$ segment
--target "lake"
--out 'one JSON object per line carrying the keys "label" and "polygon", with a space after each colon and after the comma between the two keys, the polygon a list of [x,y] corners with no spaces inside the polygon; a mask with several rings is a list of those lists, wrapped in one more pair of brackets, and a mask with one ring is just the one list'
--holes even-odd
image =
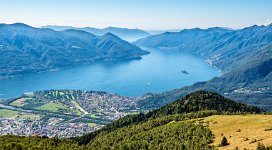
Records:
{"label": "lake", "polygon": [[150,54],[143,56],[141,60],[134,60],[127,62],[108,62],[88,64],[75,67],[54,72],[48,72],[28,74],[26,75],[10,79],[0,80],[0,98],[9,98],[19,96],[25,92],[52,89],[77,89],[84,90],[103,91],[120,94],[126,96],[140,96],[148,92],[157,93],[189,85],[199,81],[205,81],[220,75],[219,71],[208,65],[203,57],[185,52],[173,52],[150,49],[145,49],[151,52]]}

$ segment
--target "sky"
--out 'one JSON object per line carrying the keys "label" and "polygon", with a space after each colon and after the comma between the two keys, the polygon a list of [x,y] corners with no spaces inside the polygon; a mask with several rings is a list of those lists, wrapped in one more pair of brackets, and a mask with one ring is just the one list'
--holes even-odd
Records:
{"label": "sky", "polygon": [[80,27],[91,27],[104,28],[110,26],[132,28],[138,28],[148,30],[166,30],[190,28],[198,27],[205,28],[217,26],[221,27],[240,28],[257,24],[257,25],[268,24],[272,22],[272,0],[0,0],[0,23],[12,23],[19,22],[28,24],[37,27],[48,25],[60,25]]}

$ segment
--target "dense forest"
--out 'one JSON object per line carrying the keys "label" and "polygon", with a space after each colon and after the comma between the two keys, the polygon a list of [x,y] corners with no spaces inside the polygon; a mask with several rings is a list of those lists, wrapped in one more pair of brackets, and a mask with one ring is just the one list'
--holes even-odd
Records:
{"label": "dense forest", "polygon": [[213,134],[200,119],[201,118],[217,114],[233,114],[260,113],[263,111],[256,107],[235,102],[220,95],[212,92],[203,91],[199,91],[190,94],[178,100],[159,109],[154,110],[147,113],[143,113],[127,116],[115,121],[101,129],[81,137],[66,139],[61,139],[41,137],[27,137],[5,136],[0,136],[0,148],[5,150],[10,149],[81,149],[203,149],[215,149],[211,144],[213,141]]}

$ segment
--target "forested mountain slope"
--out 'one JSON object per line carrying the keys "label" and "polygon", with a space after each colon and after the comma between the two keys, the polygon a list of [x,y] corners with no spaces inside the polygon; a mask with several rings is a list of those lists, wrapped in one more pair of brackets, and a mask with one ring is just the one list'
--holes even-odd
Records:
{"label": "forested mountain slope", "polygon": [[5,78],[20,75],[31,72],[38,72],[58,69],[75,65],[97,61],[119,61],[131,59],[137,59],[148,52],[143,50],[136,46],[125,41],[114,35],[109,33],[102,36],[96,36],[87,32],[75,30],[67,30],[58,32],[50,29],[44,29],[36,28],[20,23],[14,24],[0,24],[0,78]]}
{"label": "forested mountain slope", "polygon": [[205,30],[196,28],[197,29],[183,30],[181,32],[169,33],[165,33],[148,37],[135,42],[137,45],[151,47],[156,47],[165,50],[188,51],[202,55],[206,58],[208,63],[220,69],[223,74],[219,77],[214,78],[206,82],[199,82],[190,86],[158,94],[150,94],[145,96],[144,100],[140,102],[140,105],[147,108],[158,108],[180,97],[197,90],[208,90],[220,93],[227,97],[231,98],[238,101],[258,106],[267,110],[272,110],[272,75],[272,24],[265,26],[253,26],[238,30],[229,30],[218,28],[210,28]]}
{"label": "forested mountain slope", "polygon": [[192,29],[186,29],[179,32],[167,32],[162,34],[150,36],[139,40],[133,43],[138,45],[148,47],[159,48],[165,50],[169,50],[188,51],[196,53],[205,56],[209,60],[211,64],[219,68],[224,72],[239,66],[239,63],[244,63],[245,59],[242,57],[249,57],[247,56],[259,50],[264,46],[270,45],[272,42],[272,24],[265,26],[259,26],[255,25],[243,29],[237,30],[229,30],[217,27],[213,28],[203,29],[196,28]]}

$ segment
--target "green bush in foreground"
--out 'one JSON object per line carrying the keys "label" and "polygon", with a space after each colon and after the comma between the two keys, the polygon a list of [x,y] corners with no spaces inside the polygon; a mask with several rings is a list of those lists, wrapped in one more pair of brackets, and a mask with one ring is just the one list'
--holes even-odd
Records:
{"label": "green bush in foreground", "polygon": [[6,136],[0,136],[0,150],[66,150],[79,150],[84,149],[84,146],[79,146],[77,143],[70,140],[63,140],[55,138],[51,138],[33,137],[24,137],[8,135]]}

